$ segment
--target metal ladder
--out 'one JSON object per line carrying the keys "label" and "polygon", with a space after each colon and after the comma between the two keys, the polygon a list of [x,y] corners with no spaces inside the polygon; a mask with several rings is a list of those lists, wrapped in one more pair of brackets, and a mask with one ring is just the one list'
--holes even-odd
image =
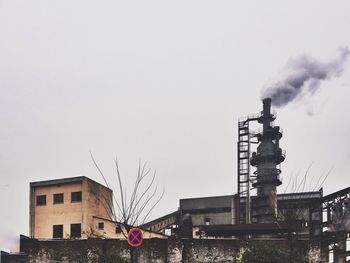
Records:
{"label": "metal ladder", "polygon": [[239,207],[237,211],[239,212],[239,224],[250,224],[250,143],[249,124],[249,120],[247,119],[245,120],[240,120],[238,123],[238,141],[237,145],[238,171],[238,187]]}

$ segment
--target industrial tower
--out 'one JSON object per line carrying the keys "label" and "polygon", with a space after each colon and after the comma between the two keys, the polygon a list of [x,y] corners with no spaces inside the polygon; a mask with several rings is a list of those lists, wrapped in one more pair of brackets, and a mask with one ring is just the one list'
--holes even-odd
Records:
{"label": "industrial tower", "polygon": [[[239,134],[238,147],[238,190],[240,211],[239,218],[239,223],[243,223],[248,224],[252,222],[257,223],[271,223],[276,221],[277,213],[277,186],[281,185],[280,175],[281,171],[278,167],[285,158],[285,154],[279,146],[279,141],[282,137],[282,133],[279,126],[274,126],[273,122],[276,118],[275,114],[271,114],[271,99],[267,98],[263,100],[263,110],[260,114],[248,116],[246,119],[238,122],[238,130]],[[263,125],[263,130],[255,133],[250,131],[248,123],[252,121],[256,121]],[[257,150],[250,155],[252,138],[258,139],[255,143],[259,144]],[[256,167],[256,169],[252,176],[250,173],[250,165]],[[256,196],[251,196],[251,192],[252,188],[256,188],[257,192]]]}

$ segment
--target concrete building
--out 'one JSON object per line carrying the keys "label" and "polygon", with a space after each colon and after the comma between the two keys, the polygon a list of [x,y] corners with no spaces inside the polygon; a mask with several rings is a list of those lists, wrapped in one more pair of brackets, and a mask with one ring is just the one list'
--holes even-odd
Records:
{"label": "concrete building", "polygon": [[[107,238],[125,238],[122,232],[126,233],[125,228],[122,224],[113,221],[112,211],[113,203],[113,194],[112,190],[86,177],[85,176],[37,182],[30,183],[30,237],[38,239],[59,239],[96,237]],[[151,238],[155,237],[164,238],[163,234],[146,231],[143,238]]]}
{"label": "concrete building", "polygon": [[[218,225],[220,230],[223,226],[227,226],[239,229],[241,225],[239,223],[238,218],[237,195],[226,195],[224,196],[218,196],[182,199],[180,200],[179,217],[179,222],[181,222],[181,218],[190,217],[193,229],[193,237],[198,239],[199,235],[198,230],[207,229],[215,230]],[[322,207],[319,206],[310,219],[310,213],[309,208],[311,204],[321,199],[323,195],[322,191],[305,192],[280,194],[277,195],[277,215],[276,219],[280,222],[287,221],[291,219],[301,222],[307,222],[311,220],[315,222],[321,222],[322,214]],[[241,236],[241,230],[234,233],[233,228],[228,236]],[[299,233],[309,233],[308,227],[303,227]],[[241,201],[245,201],[245,199],[241,197]],[[215,233],[214,231],[210,232]]]}
{"label": "concrete building", "polygon": [[109,236],[116,233],[115,225],[112,230],[108,220],[112,221],[112,190],[86,177],[77,177],[36,182],[30,183],[30,237],[41,239],[64,238],[83,238],[92,235],[101,235],[106,234]]}
{"label": "concrete building", "polygon": [[187,214],[191,216],[192,224],[194,226],[198,226],[216,224],[235,224],[235,211],[234,200],[235,196],[231,195],[227,195],[225,196],[217,196],[194,198],[180,199],[180,208],[181,218]]}
{"label": "concrete building", "polygon": [[[237,205],[238,201],[238,195],[230,195],[203,197],[180,199],[179,209],[172,213],[161,217],[147,223],[142,227],[158,232],[166,233],[168,230],[173,235],[177,236],[199,238],[227,237],[231,238],[234,236],[238,238],[245,235],[257,232],[262,232],[260,228],[266,228],[266,232],[274,230],[276,235],[279,232],[273,227],[281,227],[276,222],[288,224],[294,222],[300,223],[300,227],[297,234],[301,237],[308,237],[311,231],[315,235],[320,233],[321,229],[319,225],[322,224],[322,207],[320,203],[323,197],[323,193],[322,188],[318,191],[277,194],[277,215],[275,223],[270,225],[254,224],[244,225],[239,222],[238,218],[239,214]],[[245,197],[241,197],[241,203],[245,201]],[[312,229],[309,228],[311,223],[313,223]],[[312,212],[309,207],[313,207]]]}

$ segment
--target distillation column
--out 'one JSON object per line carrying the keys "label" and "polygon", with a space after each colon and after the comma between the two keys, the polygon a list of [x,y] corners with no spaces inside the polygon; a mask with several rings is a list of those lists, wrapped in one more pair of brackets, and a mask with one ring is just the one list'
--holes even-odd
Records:
{"label": "distillation column", "polygon": [[259,123],[263,125],[263,130],[255,135],[259,143],[256,153],[254,151],[250,160],[251,165],[256,167],[256,171],[254,173],[255,179],[253,182],[253,187],[257,188],[257,196],[252,201],[252,216],[254,222],[261,223],[271,223],[276,222],[277,214],[277,191],[276,193],[277,186],[281,185],[280,175],[281,170],[277,168],[280,163],[284,161],[285,156],[280,147],[279,146],[279,140],[283,137],[279,127],[272,124],[275,119],[275,115],[271,113],[271,98],[267,98],[263,100],[263,110],[260,116],[257,120]]}

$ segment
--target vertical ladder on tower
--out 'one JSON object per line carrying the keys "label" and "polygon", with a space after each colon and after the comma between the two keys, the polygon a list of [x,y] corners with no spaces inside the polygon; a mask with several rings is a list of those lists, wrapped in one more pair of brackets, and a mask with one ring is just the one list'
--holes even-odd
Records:
{"label": "vertical ladder on tower", "polygon": [[237,210],[238,214],[237,216],[240,224],[250,224],[250,143],[249,124],[249,120],[245,119],[238,122],[238,143],[237,147],[238,167],[238,202],[239,206]]}

